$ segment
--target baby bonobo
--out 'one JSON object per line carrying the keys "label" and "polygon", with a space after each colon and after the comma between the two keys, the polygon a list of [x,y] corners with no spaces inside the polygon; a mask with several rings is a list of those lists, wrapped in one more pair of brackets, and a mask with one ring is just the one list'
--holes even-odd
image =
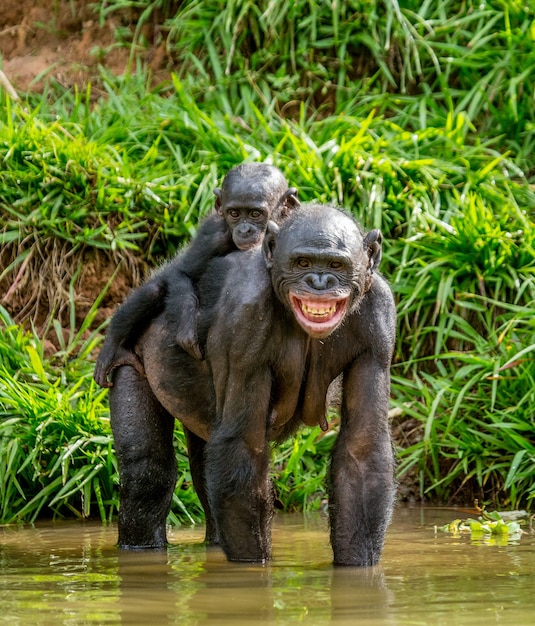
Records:
{"label": "baby bonobo", "polygon": [[143,367],[134,351],[136,341],[152,319],[165,309],[176,311],[176,338],[178,345],[195,358],[201,360],[204,355],[198,341],[197,332],[198,299],[196,293],[196,284],[212,258],[225,255],[237,250],[247,250],[262,243],[268,221],[280,222],[298,205],[297,190],[289,186],[281,171],[274,166],[262,163],[245,163],[232,168],[223,179],[222,187],[214,190],[216,197],[215,212],[203,220],[199,227],[197,234],[188,246],[144,284],[135,290],[118,309],[111,320],[102,349],[96,363],[94,375],[95,380],[101,387],[111,387],[113,383],[109,379],[111,372],[121,365],[131,365],[143,375]]}

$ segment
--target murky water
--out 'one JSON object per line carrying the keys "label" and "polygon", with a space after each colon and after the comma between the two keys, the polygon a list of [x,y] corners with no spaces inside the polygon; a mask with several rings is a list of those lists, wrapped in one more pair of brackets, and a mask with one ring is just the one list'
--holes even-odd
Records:
{"label": "murky water", "polygon": [[173,529],[169,536],[174,545],[166,553],[120,552],[115,548],[116,528],[76,522],[0,528],[0,624],[47,624],[161,624],[237,626],[244,624],[322,624],[467,626],[496,624],[520,626],[535,625],[535,534],[524,535],[521,540],[500,546],[434,532],[433,525],[447,523],[458,515],[444,510],[398,509],[390,529],[381,566],[372,569],[332,568],[326,520],[321,516],[277,515],[273,533],[274,562],[263,567],[228,563],[219,550],[202,546],[203,528]]}

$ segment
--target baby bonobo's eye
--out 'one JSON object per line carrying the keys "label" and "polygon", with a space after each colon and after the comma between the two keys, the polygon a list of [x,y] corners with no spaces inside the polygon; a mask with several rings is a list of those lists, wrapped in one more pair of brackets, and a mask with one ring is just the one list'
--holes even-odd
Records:
{"label": "baby bonobo's eye", "polygon": [[259,210],[250,210],[249,213],[249,217],[253,219],[257,219],[263,216],[263,212]]}
{"label": "baby bonobo's eye", "polygon": [[297,259],[296,264],[299,268],[306,269],[311,267],[312,265],[311,260],[305,257],[302,257]]}
{"label": "baby bonobo's eye", "polygon": [[231,217],[232,219],[236,219],[240,218],[241,214],[239,210],[235,209],[231,209],[227,211],[227,216]]}

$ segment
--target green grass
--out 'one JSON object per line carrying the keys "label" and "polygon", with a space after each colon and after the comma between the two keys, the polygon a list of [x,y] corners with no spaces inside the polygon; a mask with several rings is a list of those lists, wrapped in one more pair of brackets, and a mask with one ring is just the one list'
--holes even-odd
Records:
{"label": "green grass", "polygon": [[104,392],[97,389],[91,378],[91,367],[87,359],[96,341],[95,335],[85,345],[77,342],[75,358],[69,358],[73,344],[64,345],[64,349],[55,362],[44,357],[42,342],[35,335],[24,331],[14,323],[3,307],[0,311],[0,484],[1,502],[0,521],[5,522],[20,520],[34,521],[39,515],[99,515],[103,521],[108,520],[117,509],[116,484],[116,466]]}
{"label": "green grass", "polygon": [[477,330],[466,318],[475,309],[487,313],[496,303],[482,297],[474,297],[467,308],[460,306],[459,314],[451,314],[449,324],[450,340],[463,348],[438,353],[422,362],[415,360],[395,366],[393,370],[393,399],[404,418],[411,418],[420,424],[422,438],[399,452],[399,475],[412,469],[419,477],[420,494],[445,503],[468,485],[480,500],[516,507],[531,501],[535,496],[533,477],[535,459],[534,422],[535,392],[535,326],[534,322],[535,300],[528,306],[502,305],[502,312],[495,317],[487,315],[488,325]]}
{"label": "green grass", "polygon": [[[366,228],[381,228],[385,236],[382,271],[390,281],[398,303],[399,333],[393,372],[393,403],[397,411],[396,424],[413,429],[407,445],[399,443],[399,474],[415,476],[421,496],[445,503],[475,494],[482,500],[516,507],[533,505],[535,402],[534,392],[535,296],[534,29],[535,8],[528,2],[416,1],[290,2],[140,2],[110,0],[95,7],[102,20],[128,8],[140,19],[117,34],[117,44],[132,46],[131,73],[118,78],[102,72],[99,98],[91,86],[81,93],[50,84],[46,92],[16,105],[4,93],[0,116],[0,281],[6,304],[28,298],[19,319],[37,320],[40,305],[48,304],[48,328],[58,337],[59,353],[45,357],[41,332],[26,332],[3,311],[0,350],[0,461],[3,519],[31,519],[42,513],[113,516],[117,505],[115,463],[108,425],[106,397],[91,381],[91,363],[102,336],[95,317],[103,302],[101,295],[80,329],[75,307],[84,293],[82,259],[105,257],[139,275],[169,256],[193,234],[199,219],[213,207],[213,191],[229,168],[242,161],[268,160],[281,168],[303,199],[346,205]],[[277,495],[286,509],[321,507],[333,434],[307,430],[273,454]],[[155,86],[149,74],[135,64],[135,52],[144,46],[141,25],[158,16],[161,38],[176,65],[168,80]],[[176,442],[182,476],[173,507],[174,522],[199,519],[199,505],[191,489],[182,434],[177,429]]]}
{"label": "green grass", "polygon": [[501,136],[525,163],[532,163],[534,106],[532,97],[534,84],[532,66],[535,61],[533,20],[535,8],[525,0],[480,2],[476,0],[446,0],[439,3],[428,0],[399,0],[337,2],[329,3],[307,0],[284,3],[268,0],[252,3],[246,0],[217,3],[210,0],[196,0],[183,3],[113,0],[100,5],[101,21],[126,7],[137,9],[138,23],[132,23],[124,44],[145,45],[140,36],[141,26],[159,11],[161,41],[176,62],[180,75],[196,98],[217,101],[228,115],[241,115],[248,110],[248,102],[262,103],[283,113],[294,100],[305,102],[313,115],[316,110],[340,113],[364,101],[368,107],[379,105],[402,116],[406,130],[430,127],[430,119],[439,114],[443,126],[447,114],[466,114],[485,136]]}

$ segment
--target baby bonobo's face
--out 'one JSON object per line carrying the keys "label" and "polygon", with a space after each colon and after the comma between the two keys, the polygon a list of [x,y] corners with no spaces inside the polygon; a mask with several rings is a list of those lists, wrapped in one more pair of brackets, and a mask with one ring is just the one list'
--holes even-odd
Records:
{"label": "baby bonobo's face", "polygon": [[237,180],[221,193],[221,206],[220,211],[226,222],[232,234],[232,238],[237,248],[241,250],[247,250],[262,243],[268,221],[272,216],[282,195],[276,189],[276,193],[266,191],[265,185],[259,185],[260,188],[256,187],[254,181],[250,182],[243,180]]}

